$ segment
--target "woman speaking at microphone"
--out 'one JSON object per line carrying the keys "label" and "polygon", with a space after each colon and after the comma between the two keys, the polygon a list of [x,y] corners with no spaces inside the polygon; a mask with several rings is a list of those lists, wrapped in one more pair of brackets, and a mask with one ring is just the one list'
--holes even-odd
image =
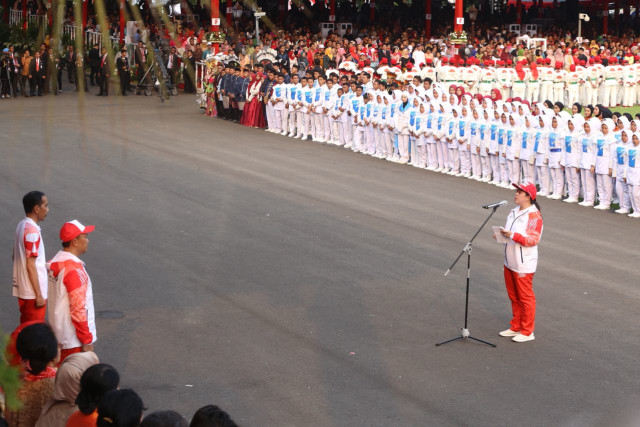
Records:
{"label": "woman speaking at microphone", "polygon": [[513,342],[525,342],[534,340],[535,312],[535,296],[533,290],[533,278],[536,270],[538,257],[538,244],[542,235],[543,222],[539,206],[536,200],[536,186],[528,181],[521,184],[512,184],[517,189],[514,200],[517,207],[510,212],[505,226],[501,231],[502,235],[511,240],[505,245],[504,275],[507,292],[512,306],[513,317],[510,323],[510,328],[498,333],[504,337],[512,337]]}

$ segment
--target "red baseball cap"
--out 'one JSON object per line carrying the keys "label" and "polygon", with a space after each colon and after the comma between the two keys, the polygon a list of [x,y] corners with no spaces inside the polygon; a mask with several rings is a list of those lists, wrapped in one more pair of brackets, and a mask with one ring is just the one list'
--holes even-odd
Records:
{"label": "red baseball cap", "polygon": [[77,220],[73,220],[65,223],[62,227],[60,231],[60,238],[62,242],[68,242],[73,240],[81,234],[90,233],[94,231],[95,227],[94,225],[89,225],[85,226]]}
{"label": "red baseball cap", "polygon": [[521,190],[528,194],[531,197],[532,201],[536,199],[537,193],[536,187],[533,183],[525,181],[521,184],[519,184],[513,183],[512,185],[516,188]]}

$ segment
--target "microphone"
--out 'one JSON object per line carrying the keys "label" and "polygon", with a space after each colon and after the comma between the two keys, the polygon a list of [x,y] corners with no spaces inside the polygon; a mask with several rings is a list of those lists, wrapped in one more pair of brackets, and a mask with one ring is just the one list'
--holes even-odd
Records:
{"label": "microphone", "polygon": [[493,203],[482,206],[485,209],[494,209],[498,207],[506,205],[508,202],[505,200],[502,201]]}

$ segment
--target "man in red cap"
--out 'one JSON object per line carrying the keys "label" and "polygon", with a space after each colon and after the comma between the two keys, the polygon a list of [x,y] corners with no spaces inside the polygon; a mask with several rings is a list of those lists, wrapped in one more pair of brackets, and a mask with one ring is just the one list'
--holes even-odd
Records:
{"label": "man in red cap", "polygon": [[562,66],[561,62],[556,62],[555,67],[556,69],[553,76],[553,102],[557,102],[566,103],[565,98],[565,91],[566,73]]}
{"label": "man in red cap", "polygon": [[52,328],[61,347],[61,363],[69,354],[88,351],[93,351],[93,345],[97,339],[96,332],[92,288],[92,284],[84,263],[79,257],[87,251],[89,242],[88,235],[96,228],[92,225],[85,226],[76,220],[64,223],[60,231],[60,238],[62,242],[62,248],[47,265],[49,272],[49,299],[48,322]]}
{"label": "man in red cap", "polygon": [[623,92],[622,101],[622,105],[626,107],[630,107],[635,104],[636,96],[636,70],[637,66],[632,65],[628,65],[628,61],[626,59],[621,67],[620,65],[619,68],[622,68]]}
{"label": "man in red cap", "polygon": [[580,82],[585,80],[583,77],[584,69],[578,70],[575,64],[570,64],[570,71],[566,73],[567,100],[567,104],[571,106],[575,103],[579,102],[580,100],[581,87]]}

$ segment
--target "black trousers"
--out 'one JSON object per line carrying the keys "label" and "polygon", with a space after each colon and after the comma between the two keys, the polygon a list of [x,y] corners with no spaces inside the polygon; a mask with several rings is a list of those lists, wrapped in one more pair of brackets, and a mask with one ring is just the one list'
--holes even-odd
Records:
{"label": "black trousers", "polygon": [[100,91],[99,93],[104,95],[106,96],[108,95],[109,83],[109,78],[101,74],[100,75]]}
{"label": "black trousers", "polygon": [[99,80],[99,67],[97,66],[91,66],[90,77],[90,81],[92,85],[94,84],[98,84]]}

